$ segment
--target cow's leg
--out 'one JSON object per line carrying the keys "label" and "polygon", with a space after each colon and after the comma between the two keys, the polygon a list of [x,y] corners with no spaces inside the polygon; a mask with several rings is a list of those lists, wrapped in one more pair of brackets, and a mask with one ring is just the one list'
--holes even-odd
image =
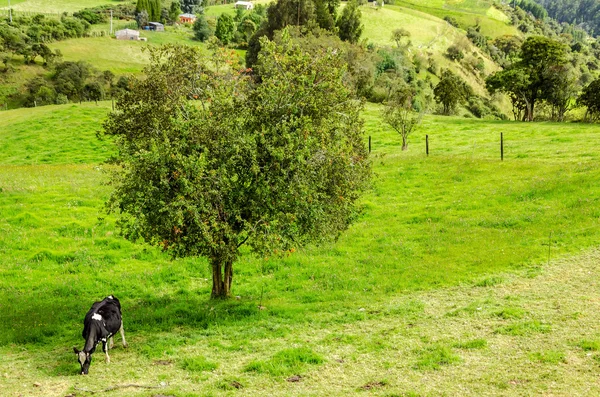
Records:
{"label": "cow's leg", "polygon": [[110,358],[108,352],[109,348],[109,344],[108,342],[103,340],[103,350],[106,356],[105,359],[106,363],[110,363]]}
{"label": "cow's leg", "polygon": [[122,339],[123,346],[126,348],[128,347],[128,345],[125,339],[123,324],[121,324],[120,331]]}
{"label": "cow's leg", "polygon": [[112,335],[110,338],[109,345],[109,349],[115,348],[114,347],[114,341]]}

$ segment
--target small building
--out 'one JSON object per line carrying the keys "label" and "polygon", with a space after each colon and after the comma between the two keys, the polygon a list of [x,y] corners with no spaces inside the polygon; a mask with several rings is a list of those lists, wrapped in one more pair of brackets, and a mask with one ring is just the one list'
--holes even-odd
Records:
{"label": "small building", "polygon": [[197,19],[196,15],[189,13],[183,13],[185,14],[181,14],[178,16],[180,23],[188,23],[193,24],[196,20]]}
{"label": "small building", "polygon": [[115,35],[116,39],[121,40],[139,40],[140,38],[140,32],[136,30],[128,29],[122,29],[124,30],[120,30],[116,31]]}
{"label": "small building", "polygon": [[235,8],[245,8],[246,10],[250,10],[254,8],[253,3],[252,3],[248,1],[236,1],[235,4]]}
{"label": "small building", "polygon": [[149,30],[159,32],[164,32],[164,25],[158,22],[149,22],[148,25],[144,26],[144,30]]}

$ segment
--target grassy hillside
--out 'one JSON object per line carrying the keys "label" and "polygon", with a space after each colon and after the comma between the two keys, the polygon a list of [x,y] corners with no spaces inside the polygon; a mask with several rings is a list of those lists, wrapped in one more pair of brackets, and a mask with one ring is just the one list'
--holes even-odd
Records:
{"label": "grassy hillside", "polygon": [[[168,395],[339,395],[369,391],[376,395],[457,395],[537,394],[551,389],[555,395],[582,394],[597,386],[592,378],[599,341],[591,325],[597,316],[598,289],[585,283],[595,279],[597,254],[580,258],[565,256],[596,245],[600,235],[600,175],[598,126],[542,123],[533,131],[530,124],[479,121],[459,118],[427,117],[421,129],[410,140],[408,153],[400,150],[400,138],[382,124],[377,106],[368,107],[365,113],[376,175],[372,190],[362,199],[363,213],[357,223],[334,245],[308,248],[287,258],[255,258],[245,254],[235,268],[234,293],[241,298],[230,302],[209,302],[210,274],[205,259],[170,261],[160,250],[120,239],[111,216],[105,216],[101,208],[109,192],[102,162],[112,153],[109,141],[98,142],[94,135],[110,104],[71,105],[3,112],[0,121],[0,305],[5,321],[0,324],[0,368],[8,393],[52,396],[127,384],[163,387],[158,392]],[[81,377],[70,346],[80,343],[81,321],[91,302],[113,292],[123,303],[130,350],[115,349],[108,367],[98,353],[88,377]],[[145,388],[118,389],[113,395],[150,395]],[[505,132],[505,162],[499,160],[499,131]],[[424,134],[430,135],[430,157],[424,155]],[[552,259],[563,257],[564,261],[545,268],[549,251]]]}
{"label": "grassy hillside", "polygon": [[[10,0],[10,4],[11,8],[17,11],[39,12],[46,13],[54,13],[73,12],[85,8],[93,7],[101,5],[122,3],[122,0],[51,0]],[[8,8],[9,0],[0,0],[0,9]]]}

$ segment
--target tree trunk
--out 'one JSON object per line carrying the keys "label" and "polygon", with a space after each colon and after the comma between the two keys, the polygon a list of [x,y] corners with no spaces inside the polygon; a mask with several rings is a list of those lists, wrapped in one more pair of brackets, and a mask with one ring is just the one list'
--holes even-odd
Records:
{"label": "tree trunk", "polygon": [[226,261],[223,265],[219,259],[214,259],[212,265],[213,280],[213,284],[211,296],[211,299],[225,299],[231,297],[231,287],[233,275],[233,267],[231,262]]}
{"label": "tree trunk", "polygon": [[406,151],[408,146],[407,138],[406,136],[402,136],[402,149],[400,150],[405,151]]}

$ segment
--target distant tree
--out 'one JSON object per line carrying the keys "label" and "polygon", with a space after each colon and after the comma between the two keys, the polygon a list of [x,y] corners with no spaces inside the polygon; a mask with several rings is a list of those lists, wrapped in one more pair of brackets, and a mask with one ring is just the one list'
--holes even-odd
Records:
{"label": "distant tree", "polygon": [[534,121],[536,103],[550,97],[554,84],[559,82],[555,73],[568,64],[567,47],[563,44],[550,38],[539,36],[529,36],[521,46],[520,59],[505,70],[497,72],[488,78],[488,89],[510,93],[514,109],[516,104],[525,108],[524,121]]}
{"label": "distant tree", "polygon": [[600,118],[600,79],[596,79],[584,88],[578,98],[577,103],[582,106],[586,106],[587,110],[586,111],[585,119],[594,122],[598,121]]}
{"label": "distant tree", "polygon": [[232,39],[234,35],[235,30],[235,26],[233,18],[229,14],[223,13],[218,17],[215,31],[215,35],[223,44],[227,45]]}
{"label": "distant tree", "polygon": [[315,19],[314,3],[310,0],[278,0],[269,5],[266,12],[267,18],[252,36],[248,42],[248,49],[246,53],[246,66],[251,68],[256,63],[261,47],[260,39],[265,36],[272,41],[275,32],[283,29],[288,26],[304,26]]}
{"label": "distant tree", "polygon": [[341,40],[350,42],[351,43],[357,43],[363,31],[364,27],[361,22],[361,12],[357,0],[350,0],[344,9],[336,22],[336,26],[338,29],[338,33]]}
{"label": "distant tree", "polygon": [[57,93],[66,95],[71,100],[83,100],[83,90],[87,79],[92,75],[92,68],[90,64],[82,61],[74,62],[68,61],[56,65],[54,74],[52,78]]}
{"label": "distant tree", "polygon": [[201,13],[202,9],[201,7],[202,3],[202,0],[180,0],[180,6],[181,10],[185,13]]}
{"label": "distant tree", "polygon": [[147,13],[149,21],[159,21],[161,16],[161,7],[160,0],[138,0],[136,6],[136,14],[139,14],[145,11]]}
{"label": "distant tree", "polygon": [[93,101],[97,102],[103,99],[104,91],[101,85],[97,81],[93,81],[85,84],[83,88],[83,95],[86,100]]}
{"label": "distant tree", "polygon": [[544,90],[544,98],[552,109],[552,119],[560,122],[564,121],[566,113],[574,107],[576,103],[576,99],[579,89],[575,72],[570,66],[564,65],[552,67],[548,72],[549,73],[548,84],[548,88]]}
{"label": "distant tree", "polygon": [[497,72],[489,76],[486,80],[486,87],[489,92],[493,94],[497,92],[502,92],[508,95],[511,101],[513,115],[515,120],[520,120],[527,116],[530,108],[529,97],[528,93],[530,84],[529,76],[524,69],[513,67],[505,70]]}
{"label": "distant tree", "polygon": [[449,46],[446,52],[446,56],[450,59],[454,61],[459,61],[463,59],[464,57],[464,52],[456,45],[452,45],[450,46]]}
{"label": "distant tree", "polygon": [[182,11],[180,7],[180,3],[176,1],[173,1],[170,6],[169,10],[168,11],[168,19],[170,23],[173,23],[178,22],[178,17],[182,12]]}
{"label": "distant tree", "polygon": [[385,103],[383,110],[383,120],[389,125],[402,137],[402,151],[408,150],[408,137],[416,128],[422,120],[422,113],[418,113],[413,110],[412,102],[415,94],[414,90],[410,87],[406,85],[398,90],[391,96],[390,100]]}
{"label": "distant tree", "polygon": [[331,30],[335,29],[335,14],[332,14],[329,9],[328,4],[326,0],[313,0],[315,7],[315,13],[316,21],[320,28],[327,30]]}
{"label": "distant tree", "polygon": [[403,28],[399,28],[392,31],[392,40],[396,42],[397,47],[400,47],[401,43],[401,41],[405,38],[410,38],[411,35],[409,31]]}
{"label": "distant tree", "polygon": [[197,17],[193,25],[193,29],[195,38],[200,41],[204,42],[210,38],[212,34],[210,27],[203,13],[197,16]]}
{"label": "distant tree", "polygon": [[135,16],[138,27],[140,27],[147,26],[150,21],[148,12],[146,10],[142,10],[142,11],[138,13],[137,12]]}
{"label": "distant tree", "polygon": [[460,78],[448,70],[445,70],[442,74],[441,79],[434,89],[435,101],[443,105],[443,114],[448,115],[453,111],[458,103],[464,100],[467,95],[465,84]]}
{"label": "distant tree", "polygon": [[[217,76],[203,62],[203,57],[196,48],[168,46],[151,50],[151,60],[142,79],[135,79],[133,85],[117,102],[117,112],[111,113],[104,126],[106,135],[114,136],[118,147],[117,163],[112,181],[115,188],[108,203],[110,209],[118,214],[118,225],[126,238],[136,241],[141,239],[162,248],[174,257],[205,256],[209,261],[213,277],[212,298],[223,298],[231,295],[234,264],[239,257],[242,244],[261,257],[285,253],[307,244],[332,240],[347,228],[356,213],[356,202],[369,179],[370,169],[360,117],[361,106],[343,84],[343,61],[332,51],[309,55],[288,43],[279,46],[264,39],[258,63],[262,82],[254,85],[245,77],[230,70],[226,76]],[[195,98],[208,106],[190,103]]]}

